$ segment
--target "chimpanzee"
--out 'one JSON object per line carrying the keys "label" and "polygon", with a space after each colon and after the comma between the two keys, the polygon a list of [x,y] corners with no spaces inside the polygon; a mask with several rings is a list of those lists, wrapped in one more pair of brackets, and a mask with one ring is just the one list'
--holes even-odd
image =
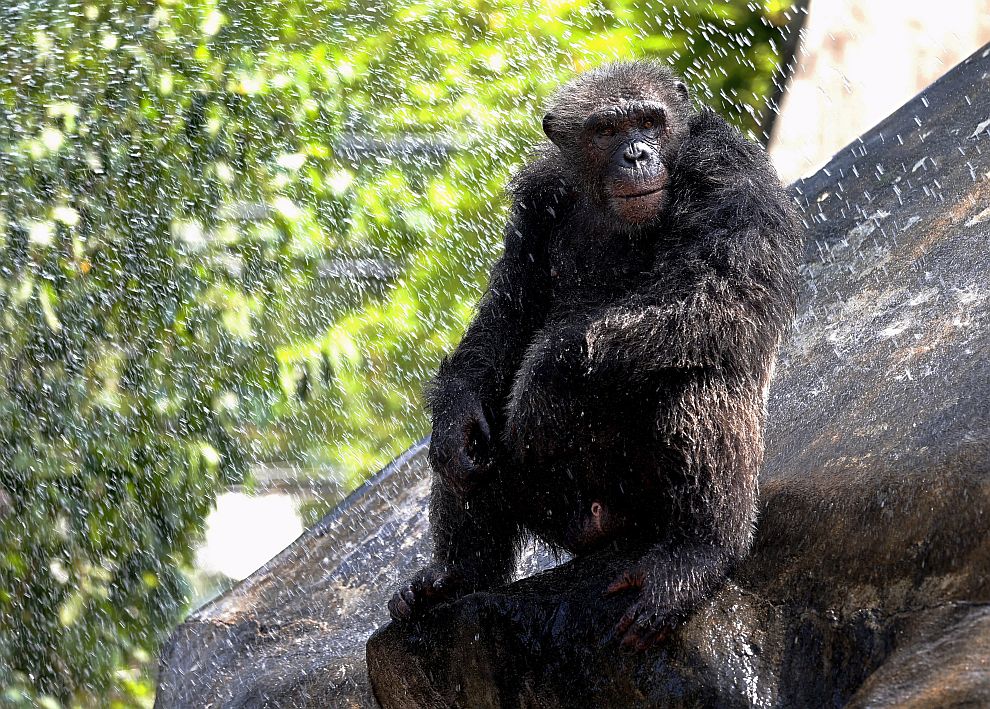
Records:
{"label": "chimpanzee", "polygon": [[[649,549],[608,587],[608,593],[630,592],[630,605],[616,627],[624,645],[640,649],[653,645],[716,588],[752,543],[767,391],[778,346],[793,317],[800,233],[795,212],[763,150],[707,108],[694,109],[686,85],[661,64],[642,61],[610,65],[579,76],[560,89],[542,123],[549,141],[510,184],[513,203],[504,236],[504,253],[494,266],[476,314],[457,348],[443,363],[428,395],[434,423],[429,458],[434,474],[430,513],[434,544],[433,561],[395,594],[388,607],[398,621],[416,616],[436,603],[510,581],[519,540],[527,532],[578,555],[613,537]],[[611,525],[596,533],[591,504]]]}

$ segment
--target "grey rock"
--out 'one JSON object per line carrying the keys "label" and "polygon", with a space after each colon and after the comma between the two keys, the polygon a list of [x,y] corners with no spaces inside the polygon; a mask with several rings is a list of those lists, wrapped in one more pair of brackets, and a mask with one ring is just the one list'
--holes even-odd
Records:
{"label": "grey rock", "polygon": [[419,624],[388,624],[385,602],[398,583],[427,560],[428,473],[422,441],[249,579],[189,617],[163,651],[157,706],[294,707],[375,706],[372,690],[386,707],[805,706],[990,706],[990,58],[988,45],[838,155],[819,173],[794,185],[809,231],[796,330],[782,352],[772,389],[760,519],[753,553],[724,587],[662,646],[643,655],[620,652],[609,630],[622,611],[622,599],[602,599],[601,591],[625,560],[612,550],[561,564],[537,548],[529,549],[515,584],[440,607]]}

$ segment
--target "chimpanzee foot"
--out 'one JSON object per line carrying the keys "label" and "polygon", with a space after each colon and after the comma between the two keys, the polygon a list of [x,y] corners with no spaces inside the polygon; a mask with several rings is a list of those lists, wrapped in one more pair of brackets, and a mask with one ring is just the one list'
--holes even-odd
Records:
{"label": "chimpanzee foot", "polygon": [[620,638],[622,647],[641,652],[656,646],[666,640],[682,619],[680,614],[673,611],[657,600],[657,595],[653,590],[644,570],[640,568],[633,568],[620,575],[605,591],[605,595],[614,595],[629,591],[637,592],[637,596],[629,606],[614,628],[615,635]]}

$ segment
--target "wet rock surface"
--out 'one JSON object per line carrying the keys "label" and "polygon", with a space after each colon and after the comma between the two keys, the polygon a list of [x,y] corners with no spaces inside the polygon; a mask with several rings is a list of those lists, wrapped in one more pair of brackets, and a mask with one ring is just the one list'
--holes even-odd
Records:
{"label": "wet rock surface", "polygon": [[[422,441],[369,481],[278,556],[226,594],[198,609],[175,631],[162,651],[156,707],[376,707],[365,668],[365,642],[374,630],[389,620],[385,605],[398,583],[424,564],[429,554],[426,508],[429,497],[429,473],[426,460],[426,441]],[[551,567],[554,561],[531,546],[520,562],[521,576]]]}
{"label": "wet rock surface", "polygon": [[374,694],[387,707],[581,706],[979,706],[990,701],[990,47],[983,49],[834,158],[824,170],[795,185],[809,229],[797,328],[782,353],[772,391],[760,521],[754,551],[726,585],[662,646],[644,655],[622,652],[608,631],[622,611],[623,599],[602,599],[601,591],[625,560],[611,550],[558,566],[545,554],[529,549],[518,583],[439,608],[419,625],[387,624],[385,602],[398,582],[422,564],[428,553],[426,509],[429,478],[421,442],[253,576],[188,618],[163,650],[157,706],[300,707],[375,706]]}

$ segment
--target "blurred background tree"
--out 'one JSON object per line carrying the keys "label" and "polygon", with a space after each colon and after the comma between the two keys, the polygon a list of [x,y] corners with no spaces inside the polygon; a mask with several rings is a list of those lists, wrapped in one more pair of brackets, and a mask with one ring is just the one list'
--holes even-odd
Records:
{"label": "blurred background tree", "polygon": [[[500,0],[358,1],[242,0],[26,0],[0,9],[0,705],[141,706],[153,701],[148,672],[162,635],[179,619],[187,598],[183,574],[216,494],[262,463],[320,470],[347,490],[429,430],[420,393],[444,351],[457,341],[500,244],[505,179],[540,137],[540,106],[550,91],[573,73],[612,60],[656,55],[686,75],[698,96],[750,132],[768,129],[766,108],[793,13],[790,3],[594,0],[513,3]],[[314,517],[336,500],[312,508]]]}

